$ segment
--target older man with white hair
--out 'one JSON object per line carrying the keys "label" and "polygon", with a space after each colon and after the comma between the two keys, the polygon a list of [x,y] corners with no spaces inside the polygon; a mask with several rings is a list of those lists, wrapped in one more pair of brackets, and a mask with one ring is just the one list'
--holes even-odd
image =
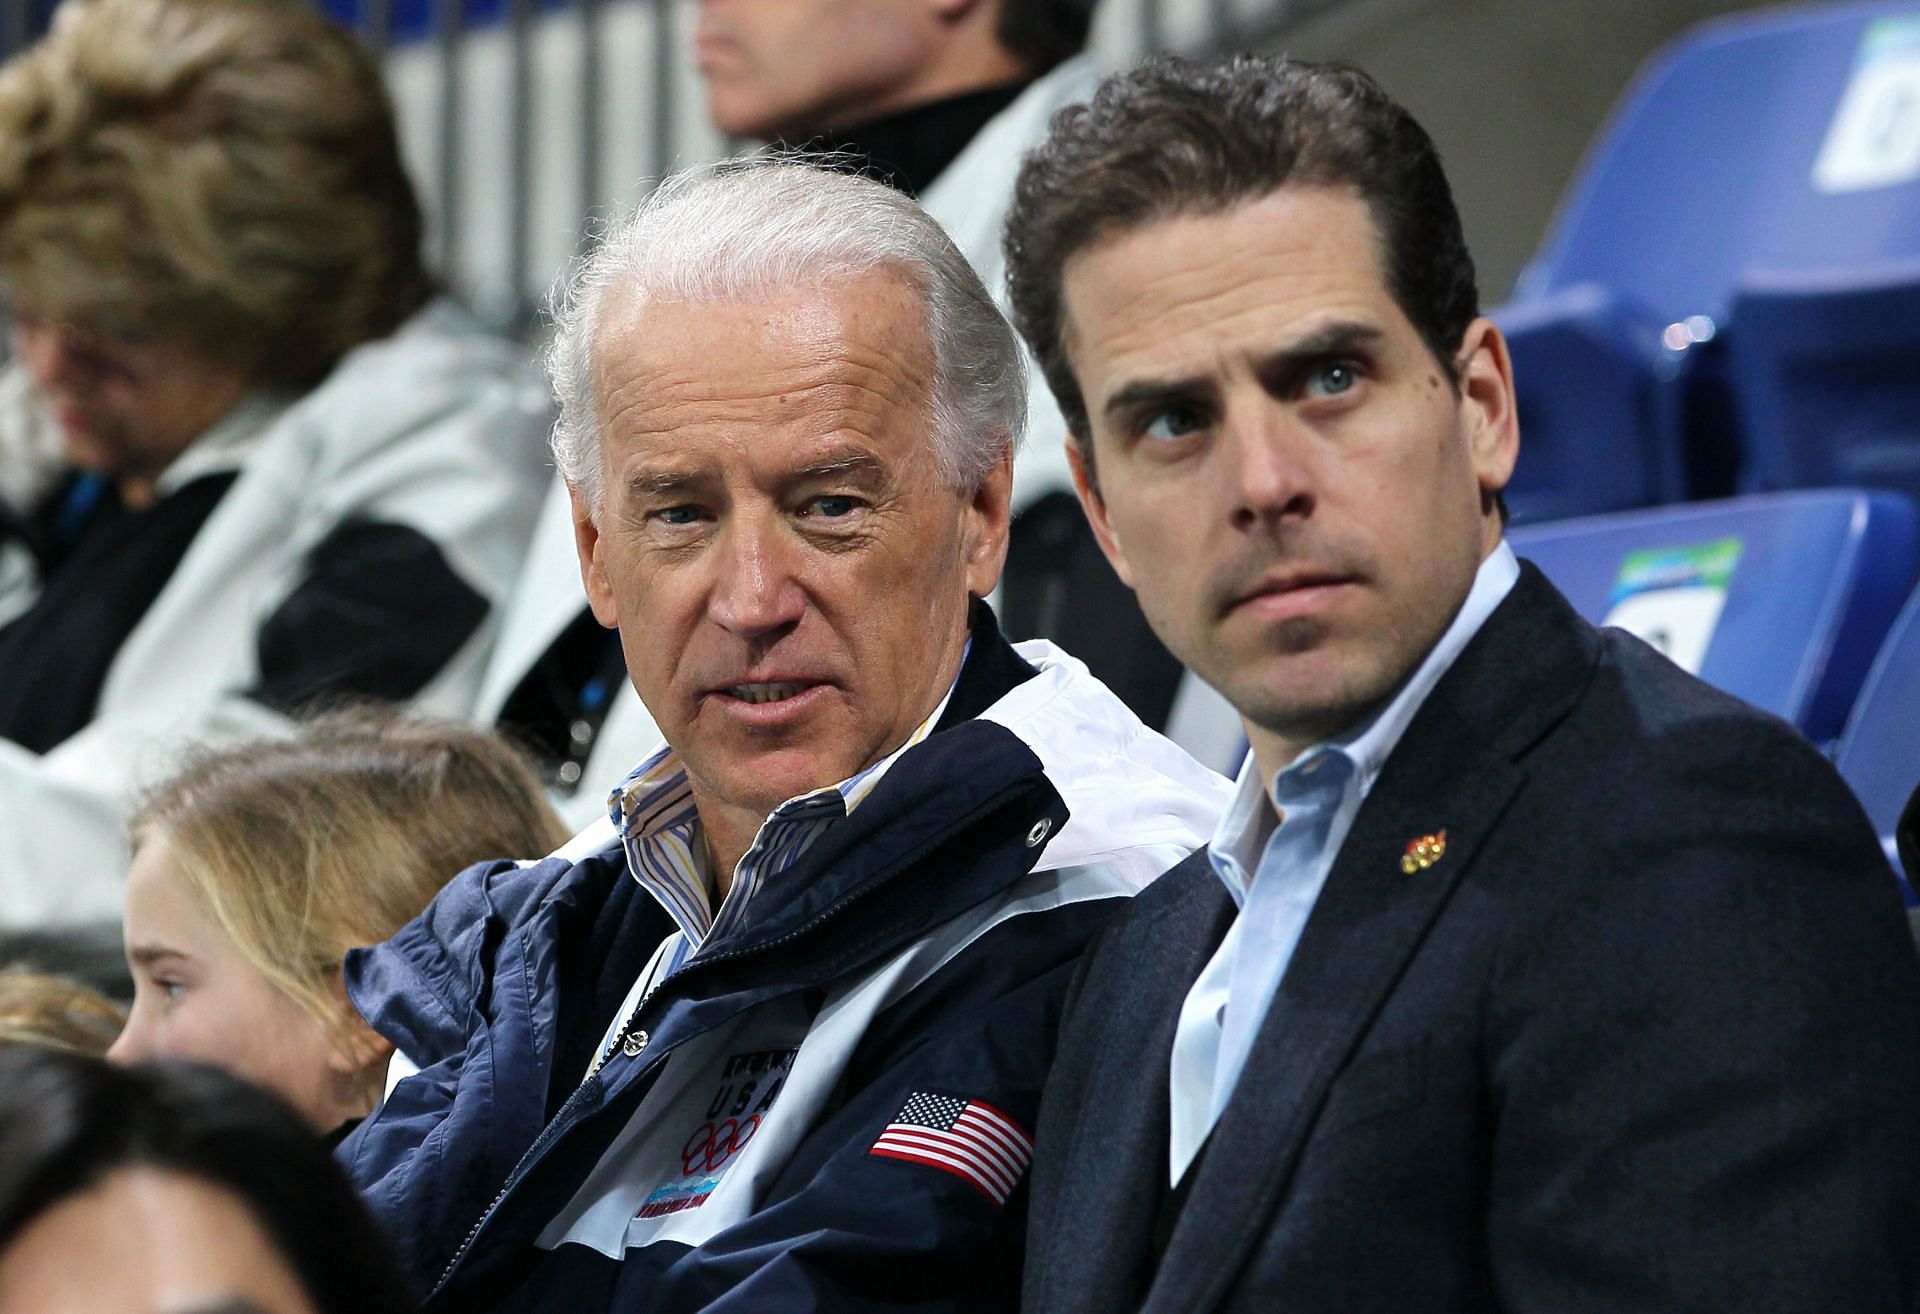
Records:
{"label": "older man with white hair", "polygon": [[778,161],[672,179],[577,269],[561,304],[550,362],[563,409],[554,448],[571,490],[583,581],[599,622],[618,628],[629,677],[667,739],[616,791],[613,832],[540,864],[471,869],[393,942],[349,959],[347,985],[358,1008],[407,1058],[383,1105],[340,1150],[437,1308],[620,1310],[1007,1309],[1017,1297],[1031,1126],[1073,960],[1118,903],[1200,844],[1224,803],[1225,784],[1144,726],[1075,660],[1044,643],[1008,645],[984,603],[1005,558],[1011,466],[1027,397],[1018,345],[991,298],[937,223],[884,185]]}

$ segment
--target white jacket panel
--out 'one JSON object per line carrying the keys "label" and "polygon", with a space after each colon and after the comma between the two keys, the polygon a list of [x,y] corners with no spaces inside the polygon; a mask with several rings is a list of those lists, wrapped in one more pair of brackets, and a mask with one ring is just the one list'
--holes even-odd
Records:
{"label": "white jacket panel", "polygon": [[551,415],[545,392],[519,349],[484,334],[464,313],[444,301],[427,307],[388,338],[356,349],[320,385],[276,414],[238,460],[239,473],[169,580],[113,659],[92,723],[44,755],[0,740],[0,929],[44,928],[118,918],[126,857],[121,829],[133,794],[165,774],[187,742],[223,742],[282,729],[281,717],[240,695],[257,677],[257,628],[302,580],[307,554],[345,521],[358,518],[410,527],[436,544],[454,571],[489,603],[489,618],[415,700],[421,709],[450,717],[470,716],[507,593],[518,572],[547,471],[544,442]]}

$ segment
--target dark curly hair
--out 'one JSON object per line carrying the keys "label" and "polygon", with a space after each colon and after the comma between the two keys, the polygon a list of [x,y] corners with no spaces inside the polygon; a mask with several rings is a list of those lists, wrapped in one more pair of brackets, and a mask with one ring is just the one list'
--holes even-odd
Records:
{"label": "dark curly hair", "polygon": [[1354,187],[1369,206],[1379,237],[1388,289],[1456,388],[1460,380],[1454,355],[1479,306],[1473,265],[1437,151],[1424,129],[1369,76],[1349,67],[1239,54],[1213,63],[1166,56],[1106,79],[1090,102],[1060,110],[1045,143],[1029,154],[1020,172],[1005,235],[1013,318],[1032,348],[1081,450],[1091,456],[1087,410],[1062,344],[1062,268],[1071,256],[1115,235],[1178,215],[1215,213],[1264,196],[1285,184]]}

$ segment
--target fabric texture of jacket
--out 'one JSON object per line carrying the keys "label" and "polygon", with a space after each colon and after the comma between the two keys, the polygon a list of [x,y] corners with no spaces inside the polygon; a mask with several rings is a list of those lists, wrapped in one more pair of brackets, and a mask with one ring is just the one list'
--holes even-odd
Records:
{"label": "fabric texture of jacket", "polygon": [[1236,906],[1200,854],[1132,903],[1090,950],[1076,984],[1039,1127],[1024,1308],[1042,1314],[1475,1311],[1913,1311],[1920,1286],[1920,1255],[1910,1235],[1920,1204],[1920,974],[1893,880],[1862,811],[1830,765],[1788,726],[1700,683],[1624,632],[1588,627],[1533,567],[1521,579],[1423,704],[1358,812],[1225,1109],[1177,1193],[1169,1192],[1169,1053],[1184,998],[1232,922]]}
{"label": "fabric texture of jacket", "polygon": [[[167,582],[114,656],[91,724],[43,754],[0,740],[0,929],[47,928],[117,920],[126,861],[122,831],[131,793],[166,773],[187,741],[228,741],[285,728],[284,712],[300,701],[415,686],[410,696],[424,711],[459,718],[470,715],[506,593],[517,574],[547,474],[544,438],[551,414],[544,390],[520,351],[485,334],[450,302],[426,306],[391,336],[355,349],[314,389],[289,403],[254,399],[258,421],[237,445],[190,447],[163,479],[223,466],[239,472]],[[54,453],[34,436],[24,375],[14,375],[0,400],[0,488],[16,499],[27,496]],[[0,615],[16,614],[37,585],[22,556],[0,544]]]}
{"label": "fabric texture of jacket", "polygon": [[[1005,1309],[1016,1296],[1026,1197],[1021,1138],[1032,1129],[1063,993],[1079,951],[1115,907],[1205,840],[1229,787],[1134,719],[1079,663],[1041,642],[1010,648],[985,620],[935,733],[898,757],[865,800],[749,902],[739,924],[704,944],[622,1021],[624,995],[674,924],[597,829],[552,860],[471,869],[389,944],[349,957],[348,987],[359,1010],[417,1066],[341,1148],[341,1156],[438,1309],[728,1310]],[[1021,1169],[997,1182],[874,1151],[889,1128],[922,1109],[990,1112],[1014,1128],[999,1159]]]}

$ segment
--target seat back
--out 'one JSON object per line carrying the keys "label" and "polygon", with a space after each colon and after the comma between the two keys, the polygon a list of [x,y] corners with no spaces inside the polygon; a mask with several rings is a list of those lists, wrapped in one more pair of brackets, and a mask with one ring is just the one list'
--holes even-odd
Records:
{"label": "seat back", "polygon": [[1920,565],[1920,527],[1912,504],[1894,494],[1819,489],[1658,508],[1514,529],[1509,536],[1518,554],[1535,562],[1589,621],[1629,628],[1703,679],[1793,723],[1817,743],[1835,739]]}
{"label": "seat back", "polygon": [[1889,850],[1902,809],[1920,783],[1920,593],[1910,599],[1891,628],[1863,684],[1836,753],[1836,765],[1858,795]]}
{"label": "seat back", "polygon": [[1695,317],[1723,320],[1744,270],[1869,268],[1920,256],[1920,3],[1871,3],[1811,6],[1722,19],[1697,27],[1653,57],[1615,109],[1563,201],[1547,240],[1519,283],[1517,300],[1531,300],[1583,283],[1599,283],[1627,303],[1643,306],[1665,326]]}

